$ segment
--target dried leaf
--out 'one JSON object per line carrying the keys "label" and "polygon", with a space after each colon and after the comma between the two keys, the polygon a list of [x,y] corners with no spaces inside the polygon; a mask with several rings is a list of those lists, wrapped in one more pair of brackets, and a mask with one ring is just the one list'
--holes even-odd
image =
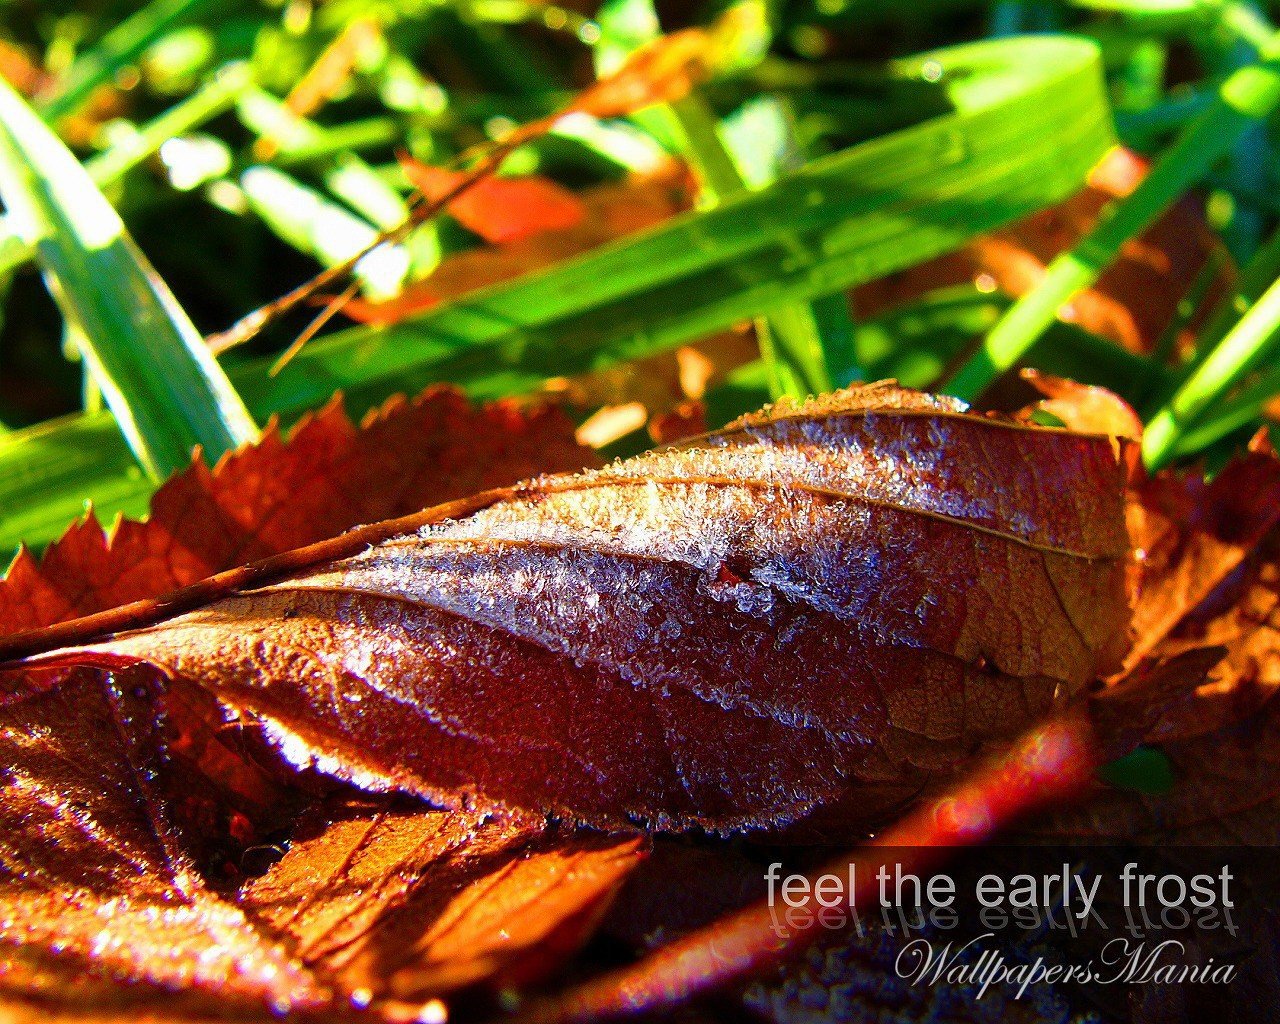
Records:
{"label": "dried leaf", "polygon": [[1054,416],[1067,428],[1081,432],[1102,434],[1134,440],[1141,440],[1143,428],[1141,419],[1130,405],[1113,392],[1095,385],[1085,385],[1030,368],[1024,368],[1020,375],[1046,397],[1035,405],[1034,409]]}
{"label": "dried leaf", "polygon": [[6,766],[0,773],[0,999],[37,1000],[55,1007],[266,1017],[288,1011],[423,1002],[479,982],[522,984],[561,964],[591,932],[617,888],[643,855],[639,837],[556,832],[534,816],[434,810],[402,803],[340,803],[315,812],[298,829],[293,846],[266,876],[246,884],[235,898],[212,892],[188,854],[188,838],[172,812],[192,783],[174,774],[165,688],[148,668],[114,675],[72,674],[51,687],[17,689],[0,710],[0,741]]}
{"label": "dried leaf", "polygon": [[1134,606],[1135,643],[1127,661],[1130,667],[1157,650],[1182,619],[1203,603],[1246,559],[1280,520],[1280,462],[1266,445],[1255,445],[1253,450],[1229,464],[1209,482],[1200,474],[1168,471],[1137,484],[1131,492],[1127,514],[1139,571]]}
{"label": "dried leaf", "polygon": [[347,86],[363,55],[372,51],[383,42],[382,30],[378,20],[370,16],[362,16],[349,21],[321,54],[317,60],[291,89],[285,101],[287,108],[298,117],[308,117],[337,95]]}
{"label": "dried leaf", "polygon": [[0,994],[74,1007],[85,1004],[106,1008],[160,1007],[172,1012],[306,1009],[327,1002],[325,987],[272,939],[255,931],[240,912],[210,891],[183,852],[181,840],[166,809],[163,694],[149,672],[137,671],[116,677],[75,674],[51,689],[29,689],[8,694],[0,711],[0,747],[4,747],[0,783]]}
{"label": "dried leaf", "polygon": [[211,470],[200,460],[159,488],[146,522],[124,520],[108,535],[91,515],[50,546],[42,561],[23,551],[0,586],[0,634],[42,626],[172,591],[228,568],[334,536],[355,525],[385,519],[541,472],[566,471],[599,464],[593,452],[575,443],[570,422],[548,407],[523,410],[508,402],[474,410],[457,392],[433,388],[411,402],[395,397],[354,427],[337,399],[296,426],[286,441],[272,424],[257,445],[232,454]]}
{"label": "dried leaf", "polygon": [[[448,203],[447,210],[456,220],[491,244],[502,245],[517,242],[544,232],[571,229],[587,217],[587,208],[576,195],[548,178],[537,176],[518,177],[487,177]],[[455,190],[464,178],[463,173],[429,165],[402,155],[400,164],[410,183],[430,201],[441,199]]]}
{"label": "dried leaf", "polygon": [[103,643],[50,656],[49,664],[149,662],[208,688],[228,704],[269,721],[289,750],[301,747],[341,777],[373,778],[448,805],[473,797],[612,825],[639,818],[659,828],[775,828],[856,791],[863,819],[896,804],[934,774],[952,770],[985,740],[1009,736],[1117,661],[1126,646],[1121,472],[1112,440],[964,414],[960,404],[881,384],[750,417],[694,445],[660,450],[585,476],[550,478],[425,515],[423,527],[328,565],[297,552],[291,577]]}
{"label": "dried leaf", "polygon": [[1210,484],[1194,476],[1166,474],[1143,483],[1131,498],[1131,520],[1144,557],[1136,611],[1139,659],[1093,701],[1095,716],[1109,735],[1158,746],[1168,760],[1175,782],[1169,793],[1145,793],[1110,790],[1079,810],[1060,813],[1037,826],[1037,835],[1076,841],[1267,845],[1280,843],[1280,624],[1280,537],[1274,525],[1280,515],[1280,459],[1257,445],[1254,451],[1226,467]]}
{"label": "dried leaf", "polygon": [[238,902],[251,918],[282,937],[298,959],[362,1003],[374,1000],[417,1004],[483,980],[498,986],[522,986],[562,963],[592,931],[621,883],[643,858],[643,840],[635,835],[555,834],[542,819],[511,812],[488,815],[411,806],[346,802],[319,810],[299,827],[289,851],[270,872],[242,889]]}
{"label": "dried leaf", "polygon": [[1110,788],[1077,808],[1064,809],[1036,823],[1032,833],[1039,839],[1059,843],[1139,843],[1151,845],[1270,846],[1280,845],[1280,704],[1273,700],[1251,714],[1210,732],[1160,743],[1160,749],[1168,759],[1176,782],[1167,793],[1148,793]]}
{"label": "dried leaf", "polygon": [[690,28],[661,36],[633,51],[615,71],[581,92],[567,108],[566,113],[584,113],[602,119],[624,117],[640,109],[660,103],[672,103],[684,97],[711,74],[716,57],[717,45],[714,33],[697,28]]}

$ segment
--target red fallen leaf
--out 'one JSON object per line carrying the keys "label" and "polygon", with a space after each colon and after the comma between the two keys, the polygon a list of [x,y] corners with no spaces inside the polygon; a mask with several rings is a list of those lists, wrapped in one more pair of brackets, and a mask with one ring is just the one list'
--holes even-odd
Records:
{"label": "red fallen leaf", "polygon": [[[913,794],[925,778],[955,768],[984,740],[1006,737],[1118,660],[1126,645],[1121,471],[1112,440],[965,414],[959,403],[885,385],[860,388],[748,418],[693,445],[659,450],[584,476],[544,479],[369,529],[145,607],[10,641],[5,652],[83,637],[83,630],[126,629],[200,603],[198,610],[90,647],[55,653],[40,664],[153,662],[308,746],[340,775],[365,774],[447,805],[472,797],[604,823],[643,819],[660,828],[775,828],[856,790],[866,817]],[[209,603],[219,587],[247,585],[289,571],[288,579]]]}
{"label": "red fallen leaf", "polygon": [[706,409],[702,402],[690,400],[681,403],[664,414],[651,418],[648,427],[650,435],[656,444],[669,444],[685,440],[707,432]]}
{"label": "red fallen leaf", "polygon": [[[587,216],[587,209],[576,195],[548,178],[537,176],[505,178],[491,176],[480,181],[448,203],[447,210],[456,220],[491,244],[500,245],[516,242],[544,232],[569,229],[579,224]],[[431,201],[445,197],[455,190],[465,177],[461,172],[431,166],[402,154],[400,165],[412,185]]]}
{"label": "red fallen leaf", "polygon": [[92,516],[74,526],[39,559],[24,550],[0,586],[0,634],[42,626],[165,593],[235,566],[333,536],[355,525],[380,520],[542,472],[566,471],[599,464],[594,453],[574,442],[572,423],[552,408],[521,409],[508,402],[475,409],[456,391],[436,388],[411,401],[395,397],[354,427],[336,399],[295,426],[286,441],[273,422],[257,445],[231,454],[211,470],[200,460],[158,489],[146,522],[123,520],[109,537]]}
{"label": "red fallen leaf", "polygon": [[428,278],[408,286],[399,297],[376,303],[354,298],[342,306],[343,313],[358,321],[370,323],[394,323],[446,301],[491,284],[510,279],[559,262],[621,237],[661,222],[688,208],[690,189],[687,169],[675,163],[658,173],[588,190],[576,197],[585,215],[571,226],[552,231],[544,231],[498,247],[478,247],[447,256]]}
{"label": "red fallen leaf", "polygon": [[253,921],[280,936],[297,958],[360,1004],[371,1002],[418,1004],[483,980],[496,987],[526,985],[565,961],[591,933],[621,883],[643,858],[644,840],[637,835],[555,834],[542,819],[513,812],[484,815],[383,804],[344,803],[320,809],[300,825],[284,858],[265,875],[242,888],[237,902]]}
{"label": "red fallen leaf", "polygon": [[1267,450],[1258,448],[1228,467],[1211,482],[1168,474],[1146,483],[1136,496],[1140,542],[1149,545],[1136,612],[1142,658],[1094,699],[1094,713],[1105,732],[1158,746],[1169,762],[1175,781],[1169,793],[1105,792],[1079,810],[1054,816],[1036,829],[1053,839],[1267,845],[1280,842],[1280,641],[1280,535],[1276,531],[1280,462]]}
{"label": "red fallen leaf", "polygon": [[1280,521],[1280,461],[1261,439],[1247,453],[1229,464],[1209,482],[1198,473],[1167,471],[1140,482],[1132,489],[1127,513],[1139,570],[1134,608],[1135,643],[1126,662],[1131,667],[1152,654],[1184,617],[1196,608],[1249,557],[1263,539]]}

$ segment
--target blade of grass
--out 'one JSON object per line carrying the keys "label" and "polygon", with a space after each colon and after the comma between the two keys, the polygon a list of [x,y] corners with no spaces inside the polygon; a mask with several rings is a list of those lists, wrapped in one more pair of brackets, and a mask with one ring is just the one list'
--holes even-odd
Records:
{"label": "blade of grass", "polygon": [[51,290],[83,346],[84,355],[131,449],[149,475],[157,480],[186,465],[195,446],[200,445],[212,459],[258,435],[253,420],[182,309],[131,240],[121,220],[76,159],[11,87],[0,81],[0,192],[19,237],[35,248]]}
{"label": "blade of grass", "polygon": [[1172,458],[1184,458],[1195,456],[1233,432],[1255,424],[1265,409],[1280,393],[1280,366],[1272,366],[1262,372],[1255,381],[1219,404],[1214,404],[1213,409],[1179,436],[1172,451]]}
{"label": "blade of grass", "polygon": [[1092,285],[1115,258],[1123,244],[1146,227],[1181,194],[1204,178],[1210,169],[1229,153],[1241,136],[1280,105],[1280,35],[1270,37],[1261,63],[1238,69],[1223,81],[1211,106],[1185,129],[1130,196],[1113,204],[1100,219],[1096,227],[1073,248],[1052,261],[1040,283],[1017,302],[987,336],[980,350],[963,366],[945,388],[951,393],[970,400],[1021,359],[1073,294]]}
{"label": "blade of grass", "polygon": [[1264,358],[1280,330],[1280,280],[1271,285],[1177,390],[1171,399],[1152,417],[1145,429],[1142,444],[1144,461],[1150,469],[1160,468],[1171,458],[1184,431],[1229,389]]}
{"label": "blade of grass", "polygon": [[[504,286],[486,290],[381,331],[361,329],[315,340],[268,389],[248,377],[242,385],[251,402],[278,409],[313,406],[337,388],[351,392],[378,379],[450,379],[485,395],[528,389],[544,378],[642,355],[802,299],[806,301],[925,259],[1079,186],[1086,161],[1099,157],[1111,132],[1091,45],[1042,37],[979,44],[917,59],[916,68],[936,58],[955,74],[949,86],[959,111],[810,163],[767,188]],[[996,72],[1002,52],[1020,55],[1005,77]],[[1036,87],[1022,77],[1028,74],[1045,75]],[[1013,100],[1007,90],[1026,91]]]}
{"label": "blade of grass", "polygon": [[153,0],[105,34],[98,43],[78,58],[52,92],[38,98],[36,106],[40,114],[51,123],[74,112],[98,87],[111,81],[118,72],[166,32],[179,25],[192,22],[221,6],[223,0]]}
{"label": "blade of grass", "polygon": [[[815,309],[815,302],[788,305],[757,319],[756,328],[762,355],[766,360],[773,399],[789,395],[797,398],[833,390],[833,380],[826,357],[828,348],[833,348],[842,340],[851,346],[853,329],[844,296],[835,296],[836,301]],[[747,192],[747,185],[718,134],[714,115],[697,95],[684,98],[670,107],[686,143],[685,149],[702,179],[704,200],[712,205]]]}
{"label": "blade of grass", "polygon": [[[833,379],[826,356],[840,341],[852,346],[853,327],[843,296],[818,306],[814,303],[789,304],[756,320],[756,336],[765,361],[772,398],[804,396],[833,390]],[[707,209],[748,191],[747,181],[722,139],[715,114],[701,97],[694,93],[662,108],[674,122],[684,152],[696,170],[701,186],[699,205]],[[602,32],[598,49],[605,69],[639,46],[657,37],[660,23],[650,0],[616,0],[603,6],[597,16]],[[763,156],[762,185],[774,179],[782,168],[782,154]]]}
{"label": "blade of grass", "polygon": [[[954,111],[810,163],[764,189],[705,212],[690,214],[552,268],[486,289],[389,328],[354,328],[314,340],[273,380],[266,377],[270,359],[229,364],[229,373],[254,414],[282,413],[288,420],[343,389],[357,412],[397,390],[411,391],[433,381],[453,381],[478,398],[530,391],[548,379],[662,351],[745,319],[879,277],[957,247],[969,238],[1072,194],[1113,139],[1096,47],[1078,39],[1043,37],[976,44],[927,54],[890,69],[901,76],[920,75],[925,62],[941,64]],[[128,461],[100,417],[75,417],[0,442],[0,507],[22,511],[0,524],[0,544],[47,540],[58,533],[88,493],[100,509],[137,508],[146,482],[125,487],[117,475]],[[88,464],[79,453],[96,450],[101,462]],[[1117,374],[1137,372],[1126,363]]]}
{"label": "blade of grass", "polygon": [[248,65],[242,62],[234,62],[221,67],[207,83],[178,103],[145,124],[124,140],[85,162],[85,168],[100,188],[118,182],[130,171],[154,155],[166,141],[189,132],[229,109],[237,98],[252,83]]}
{"label": "blade of grass", "polygon": [[[228,109],[239,92],[249,84],[248,67],[241,62],[225,66],[210,82],[176,105],[140,127],[135,134],[86,161],[84,167],[95,184],[105,189],[119,182],[130,171],[155,154],[167,140],[190,131]],[[0,218],[0,276],[9,273],[34,255],[33,249],[9,229],[7,219]]]}

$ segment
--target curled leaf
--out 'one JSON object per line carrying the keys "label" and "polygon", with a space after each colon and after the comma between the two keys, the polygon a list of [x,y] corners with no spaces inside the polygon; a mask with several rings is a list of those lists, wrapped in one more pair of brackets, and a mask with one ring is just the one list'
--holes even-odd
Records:
{"label": "curled leaf", "polygon": [[1026,367],[1020,375],[1045,396],[1034,408],[1054,416],[1069,429],[1090,433],[1095,433],[1133,440],[1140,440],[1142,435],[1142,421],[1133,408],[1116,394],[1097,385],[1085,385]]}

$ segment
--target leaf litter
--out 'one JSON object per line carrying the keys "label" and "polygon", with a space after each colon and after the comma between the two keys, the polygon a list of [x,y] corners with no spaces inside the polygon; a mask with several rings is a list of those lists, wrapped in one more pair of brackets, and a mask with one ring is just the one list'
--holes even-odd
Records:
{"label": "leaf litter", "polygon": [[[24,754],[5,775],[7,922],[0,989],[19,1006],[62,1005],[73,974],[91,1006],[162,1006],[175,1015],[367,1004],[389,1019],[420,1011],[458,988],[526,986],[560,970],[604,918],[612,934],[628,934],[626,901],[604,914],[651,841],[630,823],[767,832],[851,791],[868,796],[841,827],[846,838],[924,790],[945,793],[955,772],[986,747],[1043,718],[1125,657],[1130,600],[1139,620],[1170,623],[1091,703],[1095,709],[1126,692],[1155,724],[1125,742],[1161,743],[1194,789],[1171,798],[1201,811],[1248,776],[1270,780],[1275,573],[1269,521],[1232,518],[1234,472],[1261,493],[1278,479],[1274,456],[1260,445],[1216,487],[1188,474],[1134,480],[1113,440],[967,414],[947,402],[884,385],[749,418],[723,431],[579,477],[535,479],[468,513],[236,596],[56,658],[57,667],[8,673],[5,743]],[[392,715],[395,753],[363,745],[347,687],[317,673],[338,662],[376,698],[394,684],[352,625],[377,629],[377,652],[422,659],[422,650],[385,645],[411,614],[419,633],[455,641],[432,646],[420,670],[514,672],[529,690],[613,674],[598,700],[617,700],[662,677],[655,704],[683,699],[679,739],[705,745],[697,795],[635,786],[633,763],[593,747],[591,769],[622,784],[588,793],[571,780],[582,761],[550,759],[547,779],[535,775],[543,752],[513,743],[529,778],[473,761],[474,773],[412,757],[418,736]],[[878,601],[851,568],[905,576],[993,564],[1006,594],[1016,585],[1027,616],[1058,615],[1055,642],[1028,635],[991,599],[966,601],[963,630],[903,585]],[[28,587],[43,611],[5,618],[16,627],[108,606],[116,593],[74,573],[111,565],[111,543],[81,526],[62,542],[96,552],[91,560],[31,559],[0,593],[13,608]],[[270,630],[272,608],[290,629],[333,617],[287,668],[305,667],[278,706],[255,684],[210,675],[204,661],[239,657],[252,630]],[[364,794],[280,762],[254,730],[261,713],[309,731],[306,744],[335,729],[335,761],[377,760],[374,774],[411,795]],[[899,654],[902,639],[930,642],[948,671],[900,701],[822,692],[853,680],[847,666]],[[1101,789],[1076,811],[1039,819],[1047,833],[1068,825],[1156,838],[1144,821],[1167,821],[1168,799]],[[752,750],[761,726],[780,731],[773,771],[792,769],[784,812],[707,764]],[[1271,788],[1241,818],[1230,813],[1206,825],[1242,840],[1275,839]],[[727,644],[760,622],[783,642],[790,678]],[[599,1005],[564,998],[532,1007],[549,1019],[593,1019],[626,984],[605,976]],[[444,709],[440,743],[476,735],[490,708]],[[798,738],[816,759],[838,749],[850,771],[815,786],[808,762],[793,760]],[[262,842],[273,800],[292,809],[281,841]],[[281,855],[260,878],[245,873],[243,853],[265,848]],[[169,959],[128,947],[144,918]],[[216,490],[229,462],[212,475],[198,468],[171,484]],[[683,939],[694,952],[723,940],[724,920]],[[172,628],[205,638],[195,658],[162,638]],[[699,615],[705,621],[687,655],[665,656]],[[562,719],[589,733],[597,722],[578,705]],[[636,572],[645,606],[618,597]],[[723,846],[695,838],[716,873]],[[211,763],[239,766],[221,786],[208,774]],[[1148,556],[1132,562],[1122,499],[1139,548]],[[1217,708],[1206,731],[1192,728],[1207,701]],[[562,427],[566,458],[590,462]],[[290,511],[263,503],[288,537]],[[1178,660],[1162,689],[1143,680]],[[259,458],[289,460],[278,438]],[[220,844],[240,852],[220,863],[207,852]],[[92,779],[120,780],[86,800]],[[1215,749],[1218,771],[1207,771],[1200,750]],[[193,809],[194,778],[212,780]],[[912,836],[922,850],[939,839],[936,831]],[[956,700],[957,681],[984,697]],[[414,802],[428,790],[444,810]],[[475,658],[449,661],[467,643]]]}

